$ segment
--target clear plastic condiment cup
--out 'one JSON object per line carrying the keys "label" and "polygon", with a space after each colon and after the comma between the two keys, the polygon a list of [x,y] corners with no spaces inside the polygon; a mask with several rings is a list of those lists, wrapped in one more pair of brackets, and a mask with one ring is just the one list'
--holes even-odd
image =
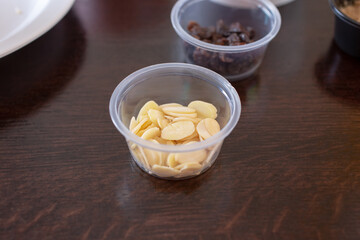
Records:
{"label": "clear plastic condiment cup", "polygon": [[[241,109],[240,99],[236,91],[228,81],[220,75],[208,69],[195,65],[183,63],[165,63],[147,67],[139,70],[133,73],[120,82],[112,94],[109,107],[111,118],[115,126],[118,130],[125,138],[134,161],[141,169],[149,174],[160,178],[173,180],[184,179],[196,176],[204,172],[213,165],[220,151],[224,139],[229,135],[236,125],[240,117]],[[185,105],[195,100],[202,100],[213,104],[217,109],[218,116],[216,120],[219,122],[221,129],[217,134],[203,141],[187,145],[168,145],[155,143],[141,138],[131,132],[128,127],[132,117],[137,115],[141,107],[149,100],[153,100],[159,104],[172,103],[179,103]],[[205,156],[201,163],[201,169],[188,169],[182,172],[180,168],[172,174],[168,174],[154,170],[152,163],[162,164],[166,164],[169,154],[179,154],[183,157],[192,157],[200,153]]]}
{"label": "clear plastic condiment cup", "polygon": [[[260,66],[269,43],[277,34],[281,25],[281,17],[279,11],[273,3],[267,0],[179,0],[174,6],[171,13],[171,19],[174,30],[183,41],[183,46],[186,58],[186,62],[196,64],[214,70],[230,80],[238,80],[246,78],[253,74]],[[226,46],[209,43],[200,40],[194,37],[188,32],[187,27],[190,21],[195,21],[204,27],[215,26],[217,21],[221,19],[228,25],[235,22],[238,22],[245,27],[251,27],[255,32],[255,41],[248,44],[236,46]]]}

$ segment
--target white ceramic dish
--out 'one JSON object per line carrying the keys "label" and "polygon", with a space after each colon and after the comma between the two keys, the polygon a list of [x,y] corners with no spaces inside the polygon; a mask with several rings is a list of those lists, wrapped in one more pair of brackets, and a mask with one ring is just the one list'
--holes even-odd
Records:
{"label": "white ceramic dish", "polygon": [[[216,2],[230,6],[235,7],[239,6],[239,4],[243,6],[245,6],[247,5],[243,3],[239,3],[239,1],[237,0],[212,0],[210,1]],[[291,2],[295,0],[269,0],[277,6],[281,6]],[[250,4],[248,6],[251,7],[254,5]]]}
{"label": "white ceramic dish", "polygon": [[272,2],[277,6],[281,6],[289,3],[295,0],[269,0]]}
{"label": "white ceramic dish", "polygon": [[23,47],[39,37],[49,30],[58,22],[63,18],[65,14],[69,11],[75,0],[0,0],[0,58],[5,56]]}

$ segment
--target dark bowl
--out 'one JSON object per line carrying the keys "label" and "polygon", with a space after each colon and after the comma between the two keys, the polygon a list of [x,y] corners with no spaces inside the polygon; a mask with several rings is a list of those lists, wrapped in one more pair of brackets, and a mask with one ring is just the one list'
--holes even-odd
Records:
{"label": "dark bowl", "polygon": [[330,6],[335,15],[335,32],[334,37],[337,44],[342,50],[348,54],[356,57],[360,57],[360,23],[352,19],[341,12],[339,8],[347,2],[352,2],[348,0],[329,0]]}

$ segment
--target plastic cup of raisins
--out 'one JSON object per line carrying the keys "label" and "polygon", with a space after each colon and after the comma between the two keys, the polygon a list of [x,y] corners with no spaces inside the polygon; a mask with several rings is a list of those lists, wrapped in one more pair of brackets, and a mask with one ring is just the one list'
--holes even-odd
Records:
{"label": "plastic cup of raisins", "polygon": [[210,69],[222,75],[230,81],[244,79],[254,74],[261,64],[269,42],[277,35],[281,25],[281,17],[279,11],[273,3],[267,0],[179,0],[174,6],[171,13],[171,20],[174,29],[181,39],[182,39],[186,62],[202,66]]}
{"label": "plastic cup of raisins", "polygon": [[[137,166],[145,172],[158,178],[170,180],[178,180],[192,178],[205,172],[214,164],[222,147],[223,141],[232,131],[239,121],[241,109],[240,99],[234,87],[222,76],[206,68],[191,64],[183,63],[164,63],[143,68],[133,73],[121,81],[114,91],[110,99],[109,110],[112,121],[117,129],[125,138],[132,157]],[[187,106],[191,101],[200,100],[213,104],[217,110],[217,115],[216,119],[220,126],[220,131],[205,140],[188,144],[182,144],[168,145],[146,140],[133,133],[129,128],[132,117],[137,115],[144,104],[152,100],[158,104],[177,103]],[[181,163],[181,161],[197,163],[188,165]]]}

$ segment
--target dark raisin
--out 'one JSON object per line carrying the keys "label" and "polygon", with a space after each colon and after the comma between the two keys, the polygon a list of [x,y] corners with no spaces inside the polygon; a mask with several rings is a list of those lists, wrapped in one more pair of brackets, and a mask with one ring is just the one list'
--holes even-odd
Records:
{"label": "dark raisin", "polygon": [[246,43],[250,43],[250,38],[244,33],[240,33],[239,36],[240,41]]}
{"label": "dark raisin", "polygon": [[231,46],[238,45],[240,44],[240,40],[239,36],[235,33],[233,33],[226,39],[229,41],[229,45]]}
{"label": "dark raisin", "polygon": [[209,36],[207,29],[208,28],[199,28],[197,34],[201,39],[206,39],[210,37],[211,37],[211,33]]}
{"label": "dark raisin", "polygon": [[244,31],[242,25],[238,22],[234,22],[236,23],[232,23],[229,28],[229,32],[234,33],[240,33]]}
{"label": "dark raisin", "polygon": [[216,24],[216,32],[224,36],[224,37],[228,37],[230,34],[228,27],[226,26],[223,20],[218,20]]}
{"label": "dark raisin", "polygon": [[190,21],[188,24],[187,28],[189,32],[190,31],[191,32],[194,27],[200,27],[200,26],[197,22],[193,21]]}
{"label": "dark raisin", "polygon": [[255,31],[252,29],[254,28],[248,27],[247,26],[246,30],[248,34],[248,36],[250,40],[254,40],[255,36]]}
{"label": "dark raisin", "polygon": [[193,56],[194,62],[200,65],[202,65],[207,62],[210,56],[211,56],[209,52],[205,50],[198,48],[197,47],[194,51]]}
{"label": "dark raisin", "polygon": [[217,32],[216,31],[215,27],[211,26],[208,28],[207,29],[206,35],[207,39],[212,39],[213,35]]}
{"label": "dark raisin", "polygon": [[222,37],[222,38],[217,39],[217,42],[216,40],[215,44],[220,45],[229,45],[229,42],[227,38]]}
{"label": "dark raisin", "polygon": [[[186,53],[188,60],[194,63],[211,69],[223,75],[233,75],[242,74],[250,68],[256,65],[261,58],[257,54],[257,52],[245,53],[235,54],[237,53],[221,53],[209,51],[201,48],[197,48],[186,43]],[[190,34],[196,38],[208,43],[226,46],[233,46],[244,45],[255,41],[255,31],[250,27],[244,27],[239,22],[235,22],[227,26],[223,20],[216,21],[216,26],[206,27],[201,27],[197,22],[191,21],[187,27]]]}
{"label": "dark raisin", "polygon": [[229,57],[227,54],[223,53],[219,53],[219,59],[223,62],[230,63],[234,61],[234,59]]}

